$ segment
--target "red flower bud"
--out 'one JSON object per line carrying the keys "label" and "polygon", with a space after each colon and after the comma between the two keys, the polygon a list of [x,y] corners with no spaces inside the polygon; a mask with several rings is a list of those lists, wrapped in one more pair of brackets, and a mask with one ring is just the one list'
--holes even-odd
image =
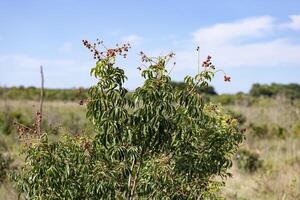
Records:
{"label": "red flower bud", "polygon": [[224,78],[225,83],[226,82],[230,82],[231,77],[225,75]]}

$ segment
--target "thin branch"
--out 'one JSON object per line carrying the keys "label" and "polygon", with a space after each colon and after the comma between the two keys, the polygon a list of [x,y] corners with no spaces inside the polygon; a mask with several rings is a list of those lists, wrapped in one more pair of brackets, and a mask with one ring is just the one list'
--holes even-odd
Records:
{"label": "thin branch", "polygon": [[128,188],[129,190],[128,199],[130,199],[130,196],[131,192],[130,194],[131,190],[131,180],[133,172],[133,169],[136,161],[137,160],[133,159],[132,164],[130,170],[130,172],[128,182]]}
{"label": "thin branch", "polygon": [[135,177],[134,178],[132,187],[130,193],[130,198],[128,199],[133,200],[134,198],[134,197],[136,190],[137,179],[138,179],[140,171],[140,168],[142,164],[142,160],[139,161],[141,162],[139,162]]}

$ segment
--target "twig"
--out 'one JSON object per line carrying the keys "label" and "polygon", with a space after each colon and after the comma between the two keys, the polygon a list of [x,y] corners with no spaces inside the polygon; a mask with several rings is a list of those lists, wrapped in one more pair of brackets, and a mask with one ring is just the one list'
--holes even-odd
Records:
{"label": "twig", "polygon": [[138,166],[135,177],[134,178],[132,187],[130,193],[130,198],[128,199],[133,200],[134,198],[134,197],[136,189],[136,185],[138,177],[140,172],[140,168],[142,164],[142,161],[140,161],[138,165]]}
{"label": "twig", "polygon": [[130,167],[130,172],[128,182],[128,186],[129,192],[128,199],[132,198],[130,197],[131,195],[130,191],[131,193],[131,181],[133,170],[135,163],[136,160],[134,159],[132,162],[131,169]]}

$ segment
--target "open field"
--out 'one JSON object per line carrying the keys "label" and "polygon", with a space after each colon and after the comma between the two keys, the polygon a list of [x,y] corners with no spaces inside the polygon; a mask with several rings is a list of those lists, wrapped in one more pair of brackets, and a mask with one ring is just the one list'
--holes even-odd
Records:
{"label": "open field", "polygon": [[[239,160],[236,156],[233,168],[231,170],[233,176],[227,180],[222,192],[228,199],[267,199],[291,200],[300,198],[300,175],[300,109],[298,101],[291,102],[282,96],[277,98],[257,98],[255,102],[250,105],[248,103],[242,102],[226,105],[225,108],[241,118],[244,127],[247,128],[246,135],[246,140],[241,146],[241,150],[245,150],[248,154]],[[51,101],[44,104],[44,120],[43,127],[50,135],[52,139],[56,139],[58,135],[67,134],[88,134],[93,135],[93,129],[85,117],[85,107],[80,105],[76,102]],[[10,166],[15,167],[21,163],[18,159],[19,149],[17,134],[11,123],[16,120],[29,125],[35,114],[38,102],[32,101],[0,100],[1,120],[1,125],[0,142],[6,147],[2,149],[3,154],[8,154],[15,160]],[[17,196],[8,180],[0,186],[0,195],[2,199],[16,199]],[[243,162],[248,164],[239,166],[239,162]]]}
{"label": "open field", "polygon": [[[262,165],[255,171],[250,173],[245,172],[237,167],[236,162],[232,170],[233,177],[226,182],[226,186],[223,191],[229,199],[269,199],[271,200],[276,199],[280,200],[287,199],[292,200],[300,198],[300,146],[299,128],[300,112],[299,105],[291,105],[286,99],[280,98],[275,99],[261,99],[258,104],[252,106],[232,105],[227,108],[243,114],[247,119],[246,123],[248,127],[250,123],[260,126],[261,129],[256,128],[256,133],[254,129],[248,128],[246,141],[240,148],[246,149],[258,155],[260,160],[262,161]],[[277,129],[282,128],[282,133]]]}

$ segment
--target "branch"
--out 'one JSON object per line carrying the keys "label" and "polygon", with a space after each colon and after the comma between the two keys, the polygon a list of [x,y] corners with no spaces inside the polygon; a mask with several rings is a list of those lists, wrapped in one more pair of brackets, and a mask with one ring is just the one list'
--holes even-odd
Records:
{"label": "branch", "polygon": [[130,193],[130,198],[128,199],[133,200],[134,198],[134,197],[136,189],[136,185],[140,170],[140,169],[142,162],[143,161],[140,161],[137,169],[136,174],[134,178],[132,187]]}
{"label": "branch", "polygon": [[130,199],[131,193],[130,194],[131,188],[131,181],[133,170],[135,163],[136,160],[134,159],[132,162],[131,169],[130,167],[130,172],[128,182],[128,186],[129,192],[128,199]]}

